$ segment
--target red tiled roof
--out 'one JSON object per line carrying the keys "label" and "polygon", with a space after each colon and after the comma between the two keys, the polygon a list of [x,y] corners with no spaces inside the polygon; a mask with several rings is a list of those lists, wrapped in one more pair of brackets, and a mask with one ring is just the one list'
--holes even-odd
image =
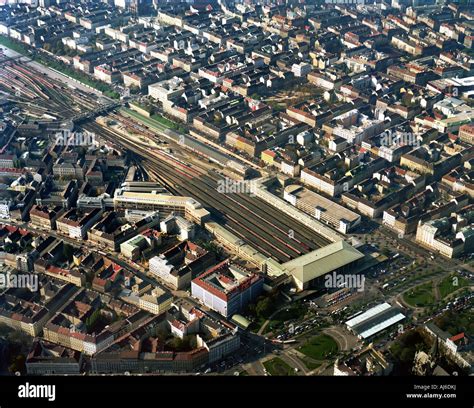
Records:
{"label": "red tiled roof", "polygon": [[456,335],[451,337],[450,340],[454,342],[456,342],[460,340],[465,336],[464,332],[462,332]]}

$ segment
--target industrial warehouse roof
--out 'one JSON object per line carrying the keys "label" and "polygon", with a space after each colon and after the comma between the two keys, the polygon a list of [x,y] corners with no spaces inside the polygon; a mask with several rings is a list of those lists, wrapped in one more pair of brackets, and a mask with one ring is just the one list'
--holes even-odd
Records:
{"label": "industrial warehouse roof", "polygon": [[346,322],[346,325],[351,328],[387,310],[391,308],[391,305],[387,303],[382,303],[351,319]]}
{"label": "industrial warehouse roof", "polygon": [[346,242],[342,240],[323,247],[301,256],[284,264],[283,265],[292,276],[297,280],[303,283],[308,282],[325,274],[333,271],[341,267],[364,257],[364,255]]}
{"label": "industrial warehouse roof", "polygon": [[405,319],[405,315],[402,314],[398,308],[392,307],[389,303],[384,303],[374,307],[363,313],[351,319],[346,322],[347,327],[357,333],[361,338],[366,339],[402,320]]}

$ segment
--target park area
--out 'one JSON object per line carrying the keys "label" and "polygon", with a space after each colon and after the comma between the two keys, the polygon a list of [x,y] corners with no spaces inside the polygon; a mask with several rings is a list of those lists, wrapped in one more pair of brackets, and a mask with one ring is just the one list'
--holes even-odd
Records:
{"label": "park area", "polygon": [[285,325],[289,322],[295,322],[303,318],[306,312],[303,306],[299,303],[295,303],[279,311],[274,315],[271,318],[265,329],[265,333],[276,332],[283,329]]}
{"label": "park area", "polygon": [[441,299],[444,299],[445,297],[458,290],[469,285],[469,280],[461,276],[451,275],[443,279],[438,286]]}
{"label": "park area", "polygon": [[295,375],[294,369],[293,369],[284,361],[280,358],[276,357],[263,363],[266,370],[271,376],[291,376]]}
{"label": "park area", "polygon": [[406,292],[403,297],[404,301],[409,305],[413,307],[425,307],[433,305],[435,303],[435,299],[433,291],[433,282],[431,281],[424,284],[415,287]]}
{"label": "park area", "polygon": [[313,360],[317,360],[319,361],[324,360],[336,354],[338,350],[337,344],[333,338],[324,334],[322,334],[311,338],[303,345],[297,350]]}
{"label": "park area", "polygon": [[409,305],[413,307],[429,307],[434,306],[437,302],[445,300],[452,294],[463,288],[468,287],[470,283],[468,279],[464,277],[454,274],[452,274],[435,283],[432,281],[419,285],[407,291],[403,296],[403,300]]}

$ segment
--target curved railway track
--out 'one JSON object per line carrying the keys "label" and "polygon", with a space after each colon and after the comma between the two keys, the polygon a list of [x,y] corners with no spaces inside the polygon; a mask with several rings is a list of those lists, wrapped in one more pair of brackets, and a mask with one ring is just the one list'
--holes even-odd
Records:
{"label": "curved railway track", "polygon": [[47,79],[40,73],[33,70],[28,70],[21,66],[14,63],[10,62],[0,68],[0,85],[9,90],[10,94],[12,90],[17,93],[16,98],[20,100],[20,103],[26,103],[22,100],[27,98],[30,102],[29,109],[40,112],[45,110],[51,112],[51,114],[60,118],[65,119],[72,117],[82,110],[92,110],[97,108],[96,103],[88,99],[85,95],[80,92],[75,92],[73,95],[63,89],[63,85],[55,80]]}

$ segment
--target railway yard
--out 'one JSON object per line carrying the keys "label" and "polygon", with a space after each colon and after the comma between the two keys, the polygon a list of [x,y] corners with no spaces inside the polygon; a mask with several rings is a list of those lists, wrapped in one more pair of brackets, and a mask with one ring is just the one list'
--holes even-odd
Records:
{"label": "railway yard", "polygon": [[13,60],[0,61],[0,95],[9,101],[13,102],[17,105],[21,112],[20,116],[41,123],[47,123],[52,121],[69,119],[85,110],[93,110],[98,106],[96,102],[92,100],[89,95],[77,89],[74,90],[74,95],[69,94],[65,86],[59,82],[29,68],[28,69]]}
{"label": "railway yard", "polygon": [[[110,128],[100,125],[92,119],[82,121],[81,126],[86,130],[135,154],[148,174],[161,182],[173,193],[193,197],[207,208],[217,222],[266,256],[272,257],[281,262],[286,262],[330,243],[330,241],[271,205],[248,193],[218,193],[218,183],[224,181],[224,176],[215,171],[196,165],[185,164],[177,158],[158,149],[153,149],[139,144]],[[76,89],[72,89],[30,68],[26,69],[14,60],[8,59],[0,66],[0,93],[6,99],[16,103],[20,110],[17,117],[32,119],[39,123],[56,123],[69,120],[77,115],[95,111],[101,107],[96,97]],[[114,121],[124,127],[140,133],[140,135],[158,142],[161,136],[138,121],[117,113],[110,113],[106,118]],[[184,148],[171,140],[172,145],[179,151]]]}
{"label": "railway yard", "polygon": [[[282,263],[331,243],[327,239],[260,199],[244,193],[217,193],[218,182],[224,177],[213,171],[208,171],[187,165],[175,158],[156,149],[151,150],[128,139],[118,133],[94,123],[83,125],[84,129],[128,149],[143,158],[142,164],[149,173],[157,178],[172,191],[177,194],[191,196],[203,204],[211,213],[215,220],[253,247],[269,257],[273,257]],[[137,125],[133,123],[128,119],[112,113],[111,118],[136,129]],[[148,131],[149,137],[158,137],[152,132]]]}

